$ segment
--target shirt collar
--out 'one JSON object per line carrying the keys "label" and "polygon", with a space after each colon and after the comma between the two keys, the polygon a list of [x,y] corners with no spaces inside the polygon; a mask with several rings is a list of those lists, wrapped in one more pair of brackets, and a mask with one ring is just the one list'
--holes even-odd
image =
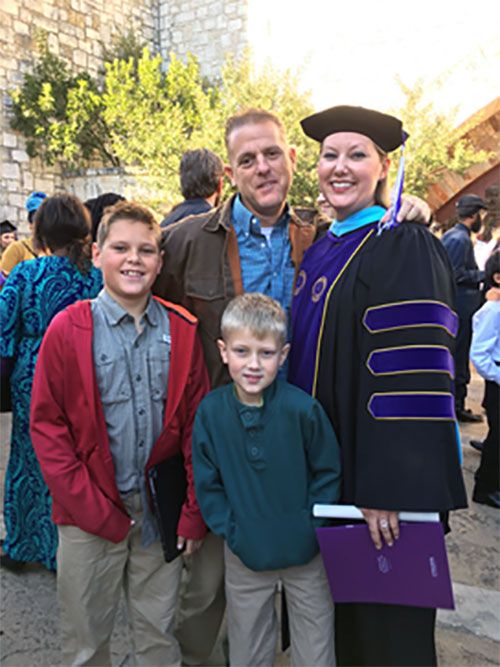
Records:
{"label": "shirt collar", "polygon": [[466,225],[460,222],[459,222],[455,225],[458,227],[459,227],[467,232],[468,236],[471,236],[471,232],[470,228]]}
{"label": "shirt collar", "polygon": [[[126,316],[131,317],[127,311],[113,299],[111,295],[103,288],[97,297],[96,300],[102,307],[109,325],[111,326],[115,326],[121,323]],[[151,295],[149,298],[148,304],[141,318],[142,318],[152,326],[157,326],[158,324],[156,313],[157,305]]]}
{"label": "shirt collar", "polygon": [[[232,221],[237,231],[240,230],[246,234],[252,233],[254,234],[261,233],[260,219],[252,214],[245,206],[242,201],[239,192],[235,198],[232,210]],[[282,215],[273,227],[284,227],[288,223],[290,216],[290,208],[287,202]]]}
{"label": "shirt collar", "polygon": [[340,222],[335,219],[329,229],[333,235],[339,237],[356,230],[366,225],[380,220],[386,212],[386,209],[380,206],[371,206],[356,212]]}
{"label": "shirt collar", "polygon": [[259,411],[262,413],[267,410],[267,408],[273,399],[276,393],[279,381],[275,378],[270,385],[263,390],[261,404],[257,406],[250,406],[243,403],[238,399],[234,382],[231,384],[232,388],[231,395],[237,410],[240,414],[244,412],[253,411]]}
{"label": "shirt collar", "polygon": [[178,205],[187,204],[199,204],[203,205],[206,204],[207,208],[208,209],[212,209],[213,207],[206,199],[199,197],[194,197],[190,198],[186,198],[182,203]]}

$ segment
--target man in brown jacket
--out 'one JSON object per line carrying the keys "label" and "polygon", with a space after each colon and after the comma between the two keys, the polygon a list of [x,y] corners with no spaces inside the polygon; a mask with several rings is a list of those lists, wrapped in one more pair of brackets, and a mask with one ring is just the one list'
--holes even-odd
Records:
{"label": "man in brown jacket", "polygon": [[[212,388],[228,383],[229,376],[221,360],[216,341],[220,336],[219,328],[222,312],[233,297],[246,291],[261,291],[278,300],[289,314],[294,279],[304,253],[314,240],[317,232],[315,225],[296,214],[286,202],[295,168],[295,149],[288,146],[282,122],[272,113],[259,109],[249,109],[232,116],[226,123],[225,139],[229,162],[225,170],[238,192],[216,209],[194,217],[189,217],[165,229],[162,236],[163,268],[153,288],[155,294],[183,305],[199,318],[199,331]],[[210,532],[202,546],[195,554],[185,558],[185,578],[178,615],[177,637],[182,650],[183,664],[195,665],[225,664],[220,652],[213,651],[225,608],[223,585],[223,541]],[[398,219],[417,219],[425,221],[430,213],[426,203],[408,196],[403,201]]]}

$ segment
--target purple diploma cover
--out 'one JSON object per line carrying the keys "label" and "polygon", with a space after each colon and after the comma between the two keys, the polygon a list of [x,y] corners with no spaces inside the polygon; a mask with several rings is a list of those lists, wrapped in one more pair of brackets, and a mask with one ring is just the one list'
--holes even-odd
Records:
{"label": "purple diploma cover", "polygon": [[391,547],[384,544],[381,550],[375,549],[366,524],[318,528],[316,530],[321,552],[334,602],[361,602],[394,604],[437,608],[454,609],[454,601],[442,525],[438,522],[412,523],[401,522],[400,527],[400,536]]}

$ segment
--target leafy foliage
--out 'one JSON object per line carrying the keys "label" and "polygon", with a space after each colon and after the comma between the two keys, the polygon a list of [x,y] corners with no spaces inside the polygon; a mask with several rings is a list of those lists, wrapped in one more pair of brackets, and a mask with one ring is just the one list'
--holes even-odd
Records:
{"label": "leafy foliage", "polygon": [[[405,97],[405,104],[391,112],[403,121],[403,126],[410,135],[405,148],[405,192],[425,198],[427,188],[433,183],[439,180],[443,167],[461,174],[471,165],[485,161],[490,155],[486,152],[477,150],[461,137],[464,129],[459,130],[455,127],[456,109],[446,114],[436,111],[433,102],[426,102],[424,98],[425,90],[423,81],[419,79],[413,87],[405,86],[398,78],[398,82]],[[394,180],[398,159],[394,159],[391,165],[390,179]]]}
{"label": "leafy foliage", "polygon": [[148,49],[144,48],[135,73],[133,58],[127,61],[117,60],[107,66],[105,89],[103,94],[105,122],[110,129],[113,148],[120,160],[126,164],[140,167],[147,173],[145,177],[155,190],[162,190],[167,201],[175,198],[179,188],[178,179],[179,160],[186,149],[204,146],[210,147],[218,131],[214,124],[213,103],[214,95],[203,90],[199,76],[198,66],[194,57],[189,56],[185,65],[173,55],[167,73],[162,73],[160,56],[151,57]]}
{"label": "leafy foliage", "polygon": [[134,29],[130,29],[125,32],[118,32],[112,35],[108,43],[101,40],[100,42],[102,58],[104,65],[99,74],[104,77],[106,72],[105,63],[112,63],[115,59],[128,61],[131,57],[136,65],[141,56],[143,49],[146,45],[138,36]]}
{"label": "leafy foliage", "polygon": [[97,158],[107,163],[118,165],[119,161],[110,149],[108,133],[103,116],[103,102],[97,84],[88,73],[72,74],[61,59],[51,54],[47,46],[45,37],[42,33],[38,40],[38,57],[33,74],[26,74],[23,86],[12,92],[13,106],[13,117],[10,124],[12,128],[21,132],[27,138],[27,152],[32,157],[40,156],[45,163],[51,165],[58,159],[70,167]]}

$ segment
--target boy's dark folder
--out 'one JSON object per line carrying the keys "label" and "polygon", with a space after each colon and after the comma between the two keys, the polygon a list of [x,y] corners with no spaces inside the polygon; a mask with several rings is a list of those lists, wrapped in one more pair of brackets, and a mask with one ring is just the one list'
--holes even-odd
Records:
{"label": "boy's dark folder", "polygon": [[384,544],[381,550],[376,550],[369,535],[368,525],[364,524],[320,528],[316,529],[321,552],[334,602],[357,602],[380,603],[439,608],[454,609],[453,595],[442,526],[440,522],[424,523],[410,523],[400,522],[400,538],[390,547]]}
{"label": "boy's dark folder", "polygon": [[183,455],[180,453],[148,469],[148,477],[161,539],[165,562],[170,562],[183,552],[177,548],[177,528],[181,510],[186,498],[187,484]]}

